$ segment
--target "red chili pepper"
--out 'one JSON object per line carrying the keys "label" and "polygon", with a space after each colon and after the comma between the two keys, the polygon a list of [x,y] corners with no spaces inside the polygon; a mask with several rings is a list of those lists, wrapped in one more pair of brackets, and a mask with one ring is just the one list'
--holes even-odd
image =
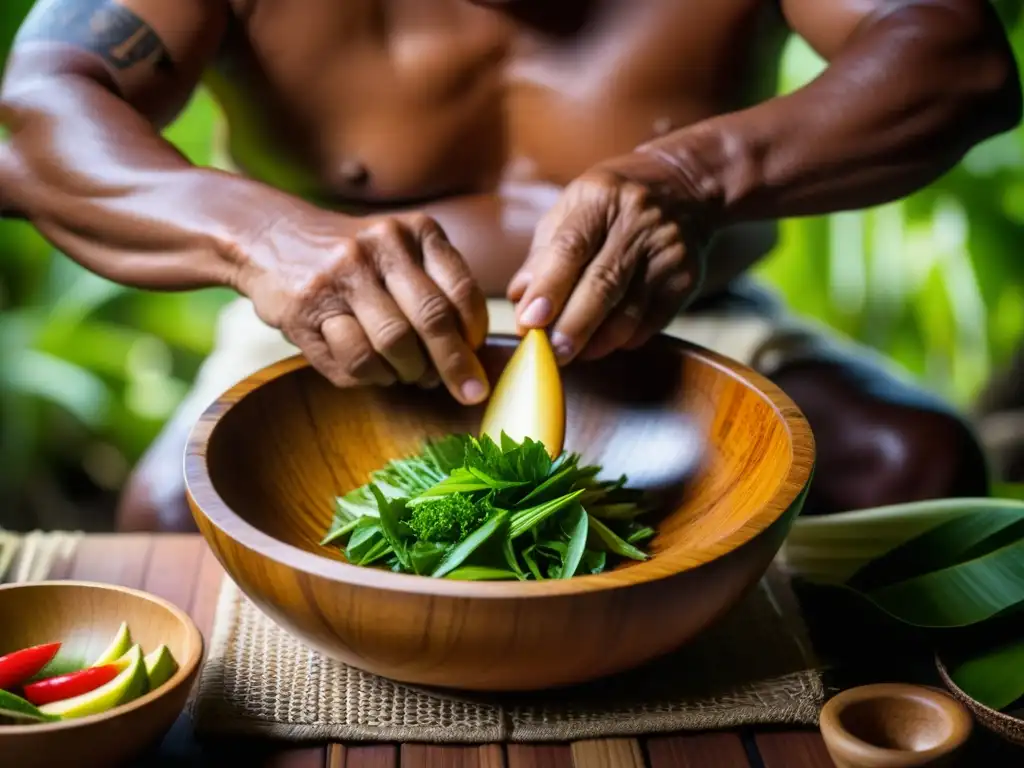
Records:
{"label": "red chili pepper", "polygon": [[0,658],[0,689],[6,689],[17,685],[36,674],[41,670],[54,658],[61,647],[61,643],[57,642],[27,648],[13,652]]}
{"label": "red chili pepper", "polygon": [[121,671],[115,663],[96,667],[86,668],[75,672],[43,679],[25,686],[23,690],[24,698],[36,706],[42,706],[49,703],[85,694],[113,680]]}

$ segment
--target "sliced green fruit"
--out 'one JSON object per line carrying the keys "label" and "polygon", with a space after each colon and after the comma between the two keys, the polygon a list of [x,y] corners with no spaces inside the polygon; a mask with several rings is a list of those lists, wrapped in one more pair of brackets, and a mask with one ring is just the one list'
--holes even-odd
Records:
{"label": "sliced green fruit", "polygon": [[564,397],[559,367],[546,332],[540,328],[527,331],[496,383],[483,417],[480,432],[487,435],[500,444],[502,431],[518,443],[526,436],[542,443],[553,458],[562,452],[565,428],[565,414]]}
{"label": "sliced green fruit", "polygon": [[148,680],[149,689],[152,690],[164,684],[174,675],[178,668],[177,663],[166,645],[161,645],[145,657],[144,661]]}
{"label": "sliced green fruit", "polygon": [[90,666],[97,666],[113,663],[123,656],[129,651],[133,644],[129,628],[126,622],[122,622],[117,633],[110,644]]}
{"label": "sliced green fruit", "polygon": [[136,651],[141,660],[139,672],[132,676],[130,684],[118,704],[124,704],[149,692],[148,676],[146,672],[145,661],[140,645],[136,644],[116,662],[123,671],[131,667],[135,661]]}
{"label": "sliced green fruit", "polygon": [[21,721],[45,722],[56,721],[62,718],[56,715],[48,714],[42,712],[28,701],[7,691],[0,689],[0,717]]}
{"label": "sliced green fruit", "polygon": [[128,702],[145,692],[147,685],[146,671],[143,656],[139,645],[133,645],[123,657],[110,663],[126,663],[124,670],[110,682],[85,694],[45,705],[39,708],[43,714],[65,718],[78,718],[101,713]]}

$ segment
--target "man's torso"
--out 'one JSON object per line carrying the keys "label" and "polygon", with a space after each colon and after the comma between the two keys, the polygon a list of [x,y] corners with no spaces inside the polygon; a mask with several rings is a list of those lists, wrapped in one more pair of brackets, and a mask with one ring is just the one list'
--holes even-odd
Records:
{"label": "man's torso", "polygon": [[207,73],[206,83],[226,112],[230,159],[244,173],[320,203],[351,210],[364,204],[392,206],[453,195],[492,191],[504,183],[546,183],[562,186],[595,162],[624,152],[660,134],[771,97],[785,31],[772,0],[517,0],[489,5],[462,0],[231,0],[233,18],[219,56]]}

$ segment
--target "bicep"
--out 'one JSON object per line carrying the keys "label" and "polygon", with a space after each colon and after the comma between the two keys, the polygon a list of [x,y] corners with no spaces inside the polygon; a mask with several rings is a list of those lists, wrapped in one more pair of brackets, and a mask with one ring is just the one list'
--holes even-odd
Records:
{"label": "bicep", "polygon": [[791,29],[805,40],[820,55],[827,60],[838,54],[858,29],[866,20],[879,19],[894,13],[917,6],[933,6],[957,13],[966,12],[966,18],[978,16],[979,6],[984,5],[988,0],[781,0],[781,7]]}
{"label": "bicep", "polygon": [[23,21],[14,41],[5,79],[5,87],[13,87],[41,76],[67,74],[90,76],[102,81],[154,122],[162,126],[171,121],[187,101],[220,42],[226,22],[226,4],[220,0],[39,0]]}

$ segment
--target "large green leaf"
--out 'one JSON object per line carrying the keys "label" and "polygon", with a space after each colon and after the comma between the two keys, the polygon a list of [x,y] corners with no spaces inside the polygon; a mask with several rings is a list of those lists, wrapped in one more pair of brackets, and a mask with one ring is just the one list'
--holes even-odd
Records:
{"label": "large green leaf", "polygon": [[[858,571],[847,583],[850,587],[862,591],[867,591],[933,571],[948,568],[962,562],[985,554],[1003,543],[1010,543],[1024,534],[1021,525],[1024,521],[1024,504],[1019,508],[991,509],[950,520],[877,558]],[[1007,533],[1013,536],[1008,540]]]}
{"label": "large green leaf", "polygon": [[924,628],[950,628],[970,626],[1009,612],[1024,603],[1024,538],[981,557],[866,592],[866,596],[878,607],[905,623]]}

